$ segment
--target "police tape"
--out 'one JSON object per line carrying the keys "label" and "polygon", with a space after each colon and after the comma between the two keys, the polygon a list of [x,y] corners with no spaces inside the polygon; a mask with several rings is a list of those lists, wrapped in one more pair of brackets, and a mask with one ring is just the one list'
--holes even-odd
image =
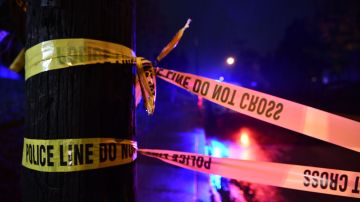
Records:
{"label": "police tape", "polygon": [[189,28],[190,22],[191,24],[191,19],[188,19],[185,25],[180,29],[179,30],[169,43],[164,47],[158,56],[157,55],[156,61],[159,62],[171,52],[177,45],[181,39],[186,29]]}
{"label": "police tape", "polygon": [[[137,69],[137,83],[140,87],[145,106],[149,114],[154,113],[156,94],[156,87],[155,72],[151,62],[141,57],[135,57],[135,53],[129,48],[122,45],[109,42],[96,40],[79,38],[80,39],[59,39],[46,41],[38,44],[25,51],[25,79],[27,80],[32,77],[43,72],[84,65],[108,63],[123,64],[129,64],[136,65]],[[14,70],[18,66],[16,62],[14,62]]]}
{"label": "police tape", "polygon": [[251,117],[279,126],[325,141],[359,152],[360,152],[360,122],[355,121],[336,115],[307,106],[290,101],[267,94],[223,82],[220,82],[196,75],[158,68],[156,75],[165,80],[188,91],[220,105]]}
{"label": "police tape", "polygon": [[267,162],[243,160],[224,158],[219,158],[198,154],[183,152],[166,150],[146,149],[137,149],[137,145],[135,141],[110,138],[59,139],[48,140],[38,139],[31,139],[25,138],[23,148],[22,165],[26,168],[42,172],[72,172],[103,168],[121,165],[133,162],[137,156],[137,151],[146,156],[157,158],[167,163],[191,170],[212,174],[220,175],[224,177],[250,182],[292,189],[347,197],[360,198],[360,190],[359,183],[360,173],[356,172],[324,168]]}
{"label": "police tape", "polygon": [[107,63],[105,62],[124,64],[135,64],[135,53],[128,47],[118,44],[96,40],[78,38],[80,39],[60,39],[45,41],[38,44],[26,50],[25,55],[25,78],[26,80],[33,76],[42,72],[76,66],[90,64]]}
{"label": "police tape", "polygon": [[54,139],[50,140],[38,139],[31,139],[25,138],[23,148],[22,165],[27,168],[38,171],[45,172],[70,172],[87,170],[103,168],[131,163],[136,159],[137,155],[136,151],[137,149],[137,144],[135,141],[110,138],[95,138],[73,139]]}
{"label": "police tape", "polygon": [[[77,66],[93,64],[109,63],[124,64],[133,64],[137,66],[136,89],[137,90],[136,94],[137,96],[136,101],[138,104],[140,92],[144,101],[145,108],[148,114],[152,114],[155,108],[156,90],[156,74],[151,62],[141,57],[136,57],[134,51],[124,45],[109,42],[90,39],[79,38],[75,39],[72,38],[68,39],[56,39],[42,42],[30,48],[24,53],[24,49],[20,52],[15,60],[11,65],[10,69],[19,72],[25,62],[25,80],[38,74],[43,72]],[[191,19],[188,19],[186,23],[177,33],[173,38],[162,50],[156,59],[159,62],[174,49],[182,37],[184,32],[189,26]]]}
{"label": "police tape", "polygon": [[[225,107],[255,118],[301,133],[360,152],[360,145],[357,133],[360,129],[360,123],[339,116],[263,93],[194,75],[159,68],[158,77]],[[274,163],[218,158],[195,154],[162,150],[141,149],[140,152],[145,155],[158,158],[168,163],[190,169],[256,183],[306,191],[359,198],[359,173],[355,172],[313,167]],[[138,79],[147,110],[150,114],[154,111],[156,90],[155,71],[150,61],[135,56],[134,52],[129,48],[118,44],[90,39],[59,39],[42,42],[28,49],[25,54],[25,80],[43,72],[76,66],[101,63],[136,64]],[[37,140],[25,138],[22,163],[24,167],[43,172],[69,172],[102,168],[130,163],[136,159],[136,142],[128,140],[118,140],[111,138],[70,139],[60,140]],[[158,62],[164,57],[177,45],[190,21],[186,24],[163,50],[157,58]],[[21,61],[15,63],[14,67],[21,67]],[[19,54],[20,61],[23,54]]]}
{"label": "police tape", "polygon": [[184,168],[209,174],[214,174],[233,179],[273,186],[317,193],[341,196],[356,198],[360,198],[360,184],[359,186],[360,173],[356,172],[316,167],[277,163],[223,158],[219,158],[203,155],[191,153],[166,150],[146,149],[139,149],[140,154],[159,159],[167,163]]}
{"label": "police tape", "polygon": [[[140,66],[144,63],[148,66],[153,64],[151,62],[141,57],[136,57],[136,56],[133,50],[123,45],[104,41],[81,38],[68,38],[64,39],[55,39],[42,42],[26,50],[24,58],[24,48],[20,52],[12,65],[14,71],[20,71],[21,66],[25,63],[25,78],[26,80],[33,76],[42,72],[59,69],[76,66],[83,65],[105,63],[130,64],[136,64]],[[158,63],[175,48],[181,39],[185,31],[189,26],[191,19],[188,19],[186,23],[177,33],[173,38],[162,50],[156,59]],[[148,68],[139,68],[137,70],[152,71],[153,75],[151,78],[155,78],[155,73],[152,68]],[[145,79],[149,83],[149,79]]]}

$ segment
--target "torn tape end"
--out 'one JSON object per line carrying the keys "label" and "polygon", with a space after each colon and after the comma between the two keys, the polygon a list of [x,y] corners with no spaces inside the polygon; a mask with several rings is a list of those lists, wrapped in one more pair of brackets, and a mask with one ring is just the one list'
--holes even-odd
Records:
{"label": "torn tape end", "polygon": [[189,26],[192,20],[189,18],[186,23],[184,27],[185,28],[189,28]]}

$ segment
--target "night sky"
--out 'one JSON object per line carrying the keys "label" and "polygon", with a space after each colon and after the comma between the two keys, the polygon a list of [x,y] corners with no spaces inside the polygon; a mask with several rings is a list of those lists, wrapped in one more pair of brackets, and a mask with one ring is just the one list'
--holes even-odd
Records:
{"label": "night sky", "polygon": [[[223,63],[227,55],[232,55],[238,49],[250,49],[255,51],[261,55],[265,55],[272,52],[276,49],[288,26],[296,19],[303,18],[314,14],[314,1],[310,0],[298,1],[276,0],[277,1],[254,0],[244,0],[246,1],[232,0],[223,1],[215,0],[201,0],[193,1],[189,0],[177,1],[158,0],[154,1],[146,1],[145,4],[152,4],[155,15],[160,17],[162,25],[167,28],[162,30],[164,39],[159,42],[166,43],[185,22],[188,17],[193,20],[183,39],[175,51],[180,52],[186,52],[189,58],[189,65],[193,66],[196,65],[194,54],[196,50],[196,44],[198,44],[198,59],[199,65],[214,66],[219,65]],[[144,5],[140,0],[137,6],[140,7]],[[141,38],[138,38],[138,43],[144,43]],[[137,29],[138,33],[144,31]],[[146,20],[151,21],[151,17]],[[139,48],[137,52],[142,52]],[[137,22],[141,24],[145,22]]]}

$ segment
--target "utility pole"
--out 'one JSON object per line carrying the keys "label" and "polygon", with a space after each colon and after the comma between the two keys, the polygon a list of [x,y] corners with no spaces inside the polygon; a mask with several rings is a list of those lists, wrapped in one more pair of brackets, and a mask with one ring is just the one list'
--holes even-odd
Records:
{"label": "utility pole", "polygon": [[[25,138],[36,139],[63,139],[96,138],[103,137],[133,140],[135,135],[135,107],[134,98],[135,66],[105,63],[101,64],[85,65],[43,72],[26,80],[26,131]],[[85,38],[106,41],[121,44],[130,48],[134,47],[134,22],[135,0],[27,0],[26,45],[27,49],[46,40],[73,38]],[[123,201],[127,202],[135,201],[135,162],[123,165],[99,169],[71,172],[41,172],[22,167],[22,201],[35,202],[49,201],[53,202],[92,201]]]}

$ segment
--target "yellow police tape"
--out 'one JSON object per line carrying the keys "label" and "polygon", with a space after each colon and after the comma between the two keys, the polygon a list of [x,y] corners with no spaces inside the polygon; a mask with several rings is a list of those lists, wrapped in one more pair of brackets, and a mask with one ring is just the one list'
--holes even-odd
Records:
{"label": "yellow police tape", "polygon": [[51,140],[39,139],[31,139],[25,138],[24,141],[22,161],[22,165],[27,168],[43,172],[69,172],[96,169],[120,165],[129,163],[135,160],[137,156],[136,149],[137,151],[137,144],[135,141],[110,138],[95,138],[73,139],[55,139]]}
{"label": "yellow police tape", "polygon": [[[93,64],[106,63],[131,64],[136,64],[137,68],[137,85],[139,85],[146,109],[149,114],[153,113],[155,108],[156,90],[156,76],[155,71],[151,62],[141,57],[136,57],[134,51],[127,47],[119,44],[91,39],[77,38],[79,39],[56,39],[42,42],[26,50],[25,55],[25,79],[27,79],[42,72],[76,66]],[[157,58],[157,63],[174,49],[182,37],[184,32],[189,26],[191,21],[189,18],[186,24],[181,28],[169,43],[161,52]],[[10,67],[15,71],[21,71],[24,52],[23,49]]]}
{"label": "yellow police tape", "polygon": [[59,39],[46,41],[38,44],[26,50],[25,57],[25,78],[26,80],[40,73],[47,71],[83,65],[106,63],[129,64],[136,64],[137,68],[137,79],[139,82],[145,106],[149,114],[154,113],[156,90],[155,71],[151,62],[140,57],[136,57],[134,52],[128,47],[118,44],[103,41],[79,38],[80,39]]}
{"label": "yellow police tape", "polygon": [[26,69],[25,80],[39,73],[46,71],[64,68],[73,66],[102,63],[108,62],[110,63],[131,64],[135,64],[135,53],[128,47],[118,44],[103,41],[79,38],[80,39],[59,39],[46,41],[38,44],[28,49],[25,54],[25,71]]}
{"label": "yellow police tape", "polygon": [[159,62],[165,57],[176,47],[183,35],[186,29],[189,28],[190,22],[191,24],[191,19],[188,19],[186,23],[176,34],[169,43],[165,46],[157,57],[156,59],[158,63]]}

